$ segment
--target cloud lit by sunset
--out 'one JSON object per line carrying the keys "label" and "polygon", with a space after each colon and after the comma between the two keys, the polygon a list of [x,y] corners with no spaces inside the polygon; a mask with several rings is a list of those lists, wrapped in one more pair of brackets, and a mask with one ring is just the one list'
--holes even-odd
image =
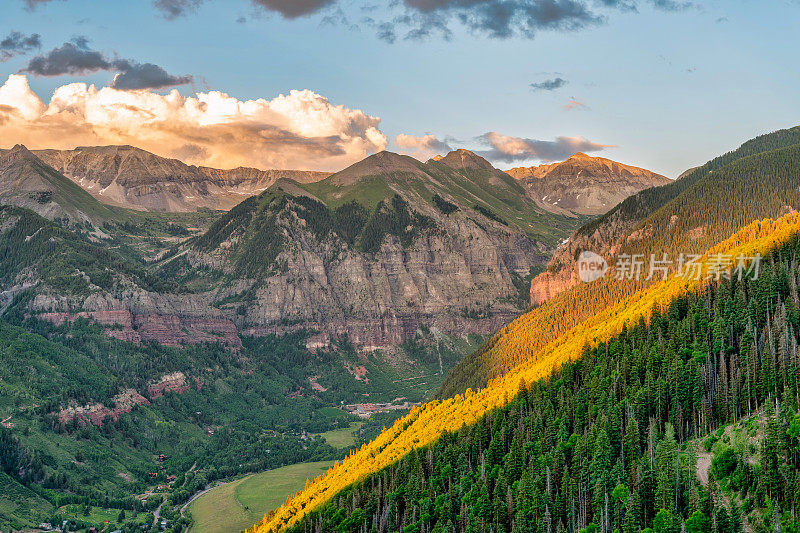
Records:
{"label": "cloud lit by sunset", "polygon": [[261,168],[283,168],[337,170],[385,148],[388,140],[379,129],[380,119],[358,110],[331,103],[327,98],[309,90],[294,90],[271,99],[239,100],[217,90],[186,97],[174,90],[164,95],[149,90],[123,91],[108,87],[99,88],[85,83],[74,83],[58,87],[47,104],[31,90],[25,75],[11,75],[0,89],[0,137],[34,148],[71,148],[84,145],[132,144],[160,155],[178,158],[193,164],[227,168],[246,166]]}

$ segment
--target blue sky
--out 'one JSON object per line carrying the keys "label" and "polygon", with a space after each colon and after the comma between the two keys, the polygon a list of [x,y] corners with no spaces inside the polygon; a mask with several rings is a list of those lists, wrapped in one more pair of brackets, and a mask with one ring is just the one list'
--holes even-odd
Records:
{"label": "blue sky", "polygon": [[[539,29],[533,38],[517,35],[502,39],[462,26],[455,10],[447,21],[452,34],[448,41],[436,35],[420,40],[404,40],[400,30],[394,44],[378,38],[375,25],[364,22],[364,17],[387,21],[404,13],[404,4],[363,9],[366,2],[342,1],[305,16],[289,19],[250,0],[208,1],[170,21],[148,0],[109,2],[82,0],[41,1],[31,10],[23,0],[3,0],[0,40],[13,31],[41,35],[41,47],[0,63],[2,78],[25,69],[32,57],[44,54],[77,36],[87,37],[89,47],[108,56],[155,64],[173,75],[193,75],[195,84],[177,87],[184,95],[216,89],[240,100],[274,97],[294,89],[309,89],[337,104],[380,118],[379,130],[387,136],[389,149],[396,149],[395,136],[432,134],[450,146],[487,150],[480,137],[490,131],[522,139],[551,141],[559,136],[582,137],[594,143],[617,146],[593,153],[674,176],[756,135],[800,123],[800,69],[796,68],[800,37],[795,29],[800,19],[800,3],[786,0],[697,2],[681,9],[661,10],[642,0],[635,11],[586,5],[604,21],[575,31]],[[31,88],[46,104],[55,88],[81,80],[106,87],[114,76],[113,70],[70,75],[28,78]],[[555,90],[532,90],[529,84],[562,77],[568,83]],[[536,158],[494,162],[502,168],[534,163]],[[586,105],[569,110],[563,108],[572,98]],[[14,144],[7,137],[0,144]]]}

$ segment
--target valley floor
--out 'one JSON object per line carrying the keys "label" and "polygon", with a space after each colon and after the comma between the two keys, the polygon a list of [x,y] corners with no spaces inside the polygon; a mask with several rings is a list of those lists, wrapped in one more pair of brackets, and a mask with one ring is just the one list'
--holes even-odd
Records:
{"label": "valley floor", "polygon": [[287,496],[303,488],[307,479],[312,479],[324,473],[334,463],[331,461],[295,464],[244,477],[231,482],[221,484],[204,493],[192,501],[188,506],[188,513],[194,521],[190,533],[224,533],[243,530],[260,520],[267,512],[276,508],[284,502]]}

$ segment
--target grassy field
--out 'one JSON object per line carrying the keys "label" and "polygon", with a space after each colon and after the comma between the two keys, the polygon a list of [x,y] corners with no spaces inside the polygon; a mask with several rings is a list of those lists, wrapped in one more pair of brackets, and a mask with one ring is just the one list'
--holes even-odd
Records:
{"label": "grassy field", "polygon": [[[65,519],[72,519],[80,521],[100,527],[106,522],[113,524],[116,523],[120,513],[120,509],[110,509],[92,506],[91,511],[89,515],[84,515],[82,511],[83,506],[76,504],[69,504],[58,509],[58,513]],[[133,515],[133,511],[126,511],[126,517],[129,518]]]}
{"label": "grassy field", "polygon": [[312,479],[325,472],[334,462],[302,463],[248,476],[215,488],[204,494],[191,503],[189,510],[194,521],[191,533],[226,533],[242,530],[251,526],[261,519],[266,512],[277,507],[284,502],[287,496],[303,488],[307,479]]}
{"label": "grassy field", "polygon": [[364,423],[358,422],[350,425],[349,427],[336,429],[318,435],[323,437],[329,445],[339,449],[346,448],[355,444],[355,432],[359,430]]}

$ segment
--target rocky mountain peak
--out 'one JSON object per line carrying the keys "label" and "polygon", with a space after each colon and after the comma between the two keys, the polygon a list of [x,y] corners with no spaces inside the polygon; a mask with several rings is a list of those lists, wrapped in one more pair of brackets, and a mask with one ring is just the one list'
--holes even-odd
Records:
{"label": "rocky mountain peak", "polygon": [[592,156],[579,151],[564,161],[536,166],[515,168],[507,171],[508,174],[524,183],[530,196],[545,206],[552,206],[552,209],[565,209],[573,212],[592,215],[605,213],[626,197],[648,188],[667,184],[671,180],[661,175],[641,168],[623,164],[606,158]]}
{"label": "rocky mountain peak", "polygon": [[440,163],[455,169],[472,169],[493,170],[494,168],[489,161],[471,151],[464,149],[458,149],[451,152],[437,160]]}
{"label": "rocky mountain peak", "polygon": [[14,166],[29,164],[40,161],[27,147],[21,144],[18,144],[9,150],[5,151],[0,151],[0,167],[8,168]]}
{"label": "rocky mountain peak", "polygon": [[366,177],[385,175],[407,174],[426,175],[424,171],[420,168],[422,164],[412,157],[384,150],[368,157],[334,174],[329,178],[332,183],[338,185],[350,185]]}
{"label": "rocky mountain peak", "polygon": [[191,211],[201,207],[227,210],[240,202],[246,197],[261,193],[279,178],[286,177],[301,182],[317,181],[326,177],[327,173],[286,170],[264,170],[249,168],[239,168],[227,170],[189,165],[177,159],[164,157],[130,145],[111,145],[78,147],[72,150],[37,150],[35,155],[104,203],[139,209],[162,211]]}
{"label": "rocky mountain peak", "polygon": [[596,159],[593,157],[588,155],[588,154],[582,152],[578,152],[568,158],[570,160],[587,160]]}

